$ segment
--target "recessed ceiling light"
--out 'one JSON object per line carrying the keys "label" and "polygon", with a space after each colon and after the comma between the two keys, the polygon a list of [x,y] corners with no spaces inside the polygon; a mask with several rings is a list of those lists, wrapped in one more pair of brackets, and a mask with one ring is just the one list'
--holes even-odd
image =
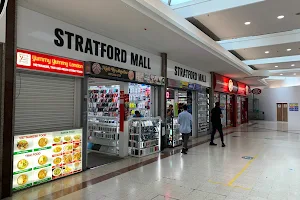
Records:
{"label": "recessed ceiling light", "polygon": [[266,54],[270,53],[268,52],[270,51],[265,51]]}
{"label": "recessed ceiling light", "polygon": [[283,19],[284,17],[284,15],[281,15],[276,18],[280,19]]}
{"label": "recessed ceiling light", "polygon": [[284,74],[279,74],[282,76]]}
{"label": "recessed ceiling light", "polygon": [[296,73],[292,74],[295,75],[296,75]]}
{"label": "recessed ceiling light", "polygon": [[293,49],[287,49],[287,51],[291,51]]}
{"label": "recessed ceiling light", "polygon": [[248,25],[252,24],[250,23],[252,22],[246,22],[243,24]]}
{"label": "recessed ceiling light", "polygon": [[296,65],[294,64],[290,65],[293,67]]}
{"label": "recessed ceiling light", "polygon": [[278,66],[275,66],[275,68],[278,68]]}

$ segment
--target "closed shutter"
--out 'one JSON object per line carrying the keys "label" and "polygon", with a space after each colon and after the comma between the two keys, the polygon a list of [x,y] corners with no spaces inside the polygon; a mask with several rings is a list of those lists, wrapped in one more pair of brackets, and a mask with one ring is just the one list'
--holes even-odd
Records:
{"label": "closed shutter", "polygon": [[75,78],[66,76],[58,76],[50,74],[35,73],[28,71],[18,70],[16,77],[16,93],[15,116],[15,135],[46,132],[69,129],[73,128],[74,124],[74,104],[75,82]]}

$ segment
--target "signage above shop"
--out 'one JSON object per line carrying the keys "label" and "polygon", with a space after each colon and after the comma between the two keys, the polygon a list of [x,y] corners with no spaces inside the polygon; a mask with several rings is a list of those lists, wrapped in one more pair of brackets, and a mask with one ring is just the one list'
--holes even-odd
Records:
{"label": "signage above shop", "polygon": [[214,90],[218,92],[231,93],[232,93],[244,96],[248,95],[250,90],[249,91],[249,86],[246,85],[246,84],[239,82],[236,81],[224,76],[222,76],[218,74],[214,74]]}
{"label": "signage above shop", "polygon": [[81,35],[73,33],[69,31],[63,30],[59,28],[55,28],[54,32],[55,36],[54,43],[57,47],[66,47],[71,50],[79,51],[79,52],[92,55],[102,57],[100,58],[105,58],[119,62],[124,63],[130,62],[130,64],[139,67],[151,70],[150,59],[149,57],[143,56],[133,52],[129,52],[126,50],[118,47],[111,44],[107,44],[101,41],[101,42],[97,40],[81,36]]}
{"label": "signage above shop", "polygon": [[175,65],[175,69],[174,73],[176,77],[177,76],[187,78],[189,79],[198,81],[202,82],[206,82],[206,75],[205,75],[195,72],[194,71],[183,68],[176,66]]}
{"label": "signage above shop", "polygon": [[17,67],[20,68],[38,71],[48,72],[60,74],[76,76],[81,76],[81,78],[84,74],[84,68],[83,70],[84,63],[79,61],[68,59],[50,55],[24,50],[19,50],[18,48],[17,53]]}
{"label": "signage above shop", "polygon": [[257,95],[260,94],[261,94],[262,90],[258,88],[254,88],[252,91],[252,93]]}
{"label": "signage above shop", "polygon": [[165,79],[164,77],[148,74],[141,72],[135,72],[135,81],[143,83],[145,83],[157,85],[164,85],[165,83]]}
{"label": "signage above shop", "polygon": [[168,79],[168,84],[167,86],[172,88],[176,88],[188,90],[194,90],[201,91],[204,87],[200,85],[195,83],[191,83],[184,81],[180,81],[172,79]]}
{"label": "signage above shop", "polygon": [[94,62],[85,62],[85,73],[94,77],[104,78],[108,78],[120,80],[129,81],[134,81],[135,79],[135,72],[131,70],[124,69],[116,67],[98,63]]}

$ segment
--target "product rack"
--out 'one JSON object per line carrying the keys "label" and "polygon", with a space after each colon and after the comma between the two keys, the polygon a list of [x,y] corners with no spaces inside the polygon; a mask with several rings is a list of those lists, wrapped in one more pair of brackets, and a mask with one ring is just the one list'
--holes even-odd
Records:
{"label": "product rack", "polygon": [[159,117],[151,117],[149,118],[133,118],[129,120],[129,155],[136,157],[143,157],[160,151],[160,144],[161,122],[161,118]]}
{"label": "product rack", "polygon": [[182,145],[182,135],[179,131],[179,126],[180,126],[178,122],[178,118],[172,118],[174,117],[167,119],[167,130],[168,142],[167,142],[169,147],[174,147]]}

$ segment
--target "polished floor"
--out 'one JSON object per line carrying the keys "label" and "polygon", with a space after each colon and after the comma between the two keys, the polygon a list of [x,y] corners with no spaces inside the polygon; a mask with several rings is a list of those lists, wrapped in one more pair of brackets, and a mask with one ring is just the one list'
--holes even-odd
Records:
{"label": "polished floor", "polygon": [[273,200],[300,200],[300,124],[265,122],[258,121],[238,128],[226,130],[228,134],[225,138],[227,147],[222,149],[219,139],[215,139],[219,145],[213,148],[207,144],[208,137],[194,139],[187,155],[180,154],[178,149],[140,159],[134,158],[127,158],[117,162],[69,177],[23,191],[15,194],[11,199],[16,200],[56,199],[61,200],[176,200],[262,200],[266,199]]}

